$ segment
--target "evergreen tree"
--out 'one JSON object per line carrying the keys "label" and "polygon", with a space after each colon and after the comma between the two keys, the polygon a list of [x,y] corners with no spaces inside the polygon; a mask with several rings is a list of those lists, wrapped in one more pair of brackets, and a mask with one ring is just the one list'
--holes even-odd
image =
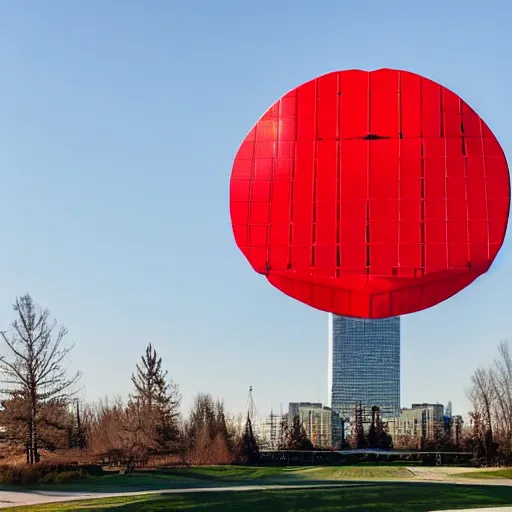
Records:
{"label": "evergreen tree", "polygon": [[238,453],[238,458],[241,462],[250,464],[257,463],[260,459],[260,455],[258,446],[253,432],[251,419],[248,413],[244,433],[241,439],[239,448]]}
{"label": "evergreen tree", "polygon": [[313,450],[314,447],[311,441],[308,437],[299,416],[297,414],[293,419],[291,427],[289,430],[288,450]]}
{"label": "evergreen tree", "polygon": [[378,425],[377,426],[378,418],[378,407],[374,406],[372,408],[372,417],[370,426],[368,434],[368,446],[371,448],[377,448],[379,440]]}
{"label": "evergreen tree", "polygon": [[69,447],[74,448],[85,449],[87,446],[87,441],[86,432],[84,427],[82,423],[80,412],[79,402],[77,400],[76,405],[76,412],[71,426],[69,430]]}
{"label": "evergreen tree", "polygon": [[280,421],[280,425],[278,445],[278,450],[288,450],[289,444],[289,429],[287,415],[284,415]]}
{"label": "evergreen tree", "polygon": [[393,448],[393,443],[391,435],[388,433],[387,426],[382,426],[381,432],[379,436],[378,447],[379,448],[384,450],[388,450]]}
{"label": "evergreen tree", "polygon": [[135,391],[131,398],[132,402],[136,403],[143,411],[148,427],[153,430],[157,447],[161,450],[167,450],[173,448],[175,443],[179,436],[178,421],[181,398],[178,387],[173,381],[168,378],[168,373],[162,369],[162,359],[150,343],[141,359],[141,364],[136,364],[136,372],[131,376]]}
{"label": "evergreen tree", "polygon": [[355,410],[355,423],[353,433],[355,444],[355,448],[361,449],[366,447],[366,440],[364,432],[362,413],[362,406],[360,403]]}
{"label": "evergreen tree", "polygon": [[234,440],[230,435],[228,431],[224,409],[224,405],[222,401],[217,401],[216,406],[216,417],[217,431],[217,435],[224,439],[230,452],[233,453],[234,447]]}
{"label": "evergreen tree", "polygon": [[367,446],[371,448],[384,449],[390,449],[392,446],[392,440],[386,429],[380,416],[380,408],[376,406],[372,406],[372,417],[367,439]]}

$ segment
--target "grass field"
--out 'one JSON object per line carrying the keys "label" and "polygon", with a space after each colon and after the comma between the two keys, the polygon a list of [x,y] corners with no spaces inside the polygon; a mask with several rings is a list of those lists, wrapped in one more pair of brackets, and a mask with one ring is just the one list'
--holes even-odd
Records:
{"label": "grass field", "polygon": [[[230,466],[189,468],[185,469],[136,471],[128,475],[115,474],[98,477],[90,477],[86,479],[63,484],[49,484],[31,487],[36,489],[67,491],[120,492],[186,488],[229,486],[239,484],[291,484],[314,483],[330,483],[334,481],[358,479],[407,479],[413,476],[405,467],[394,466],[360,465],[359,466],[321,467],[292,467],[288,468],[272,467],[255,468]],[[0,485],[0,490],[12,490],[13,486]]]}
{"label": "grass field", "polygon": [[120,512],[153,511],[171,510],[176,512],[198,510],[206,512],[257,512],[269,511],[303,512],[313,510],[317,512],[336,512],[341,510],[355,512],[372,511],[415,512],[447,509],[452,508],[497,506],[512,504],[512,487],[450,485],[415,483],[353,483],[343,488],[333,489],[207,493],[194,493],[183,495],[150,495],[47,505],[28,507],[18,507],[11,509],[18,512],[86,510],[90,511],[109,510]]}
{"label": "grass field", "polygon": [[463,473],[457,474],[457,477],[469,478],[480,479],[512,479],[512,468],[507,468],[503,469],[489,471],[479,471],[467,473]]}
{"label": "grass field", "polygon": [[[49,484],[31,487],[35,489],[66,491],[119,492],[206,487],[230,486],[240,484],[283,484],[328,483],[344,481],[379,480],[407,480],[416,478],[406,467],[399,465],[360,464],[355,466],[309,467],[263,467],[259,468],[228,466],[159,470],[136,471],[131,474],[113,474],[100,477],[94,477],[63,484]],[[499,479],[512,478],[512,469],[491,471],[451,473],[450,478]],[[0,490],[13,490],[14,486],[0,485]],[[431,469],[437,471],[436,467]]]}
{"label": "grass field", "polygon": [[296,474],[303,478],[307,478],[313,480],[343,480],[362,479],[366,480],[391,479],[408,479],[413,477],[412,473],[404,467],[396,466],[355,466],[323,467],[297,470]]}

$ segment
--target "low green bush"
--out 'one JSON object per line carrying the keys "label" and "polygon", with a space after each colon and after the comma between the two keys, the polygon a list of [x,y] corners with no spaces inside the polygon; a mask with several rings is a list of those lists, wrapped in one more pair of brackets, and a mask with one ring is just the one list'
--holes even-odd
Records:
{"label": "low green bush", "polygon": [[58,465],[38,464],[36,465],[0,465],[0,483],[4,484],[21,485],[50,484],[50,483],[59,484],[66,483],[91,476],[100,476],[104,474],[101,466],[97,466],[89,465],[85,466],[69,465]]}
{"label": "low green bush", "polygon": [[65,471],[58,473],[50,473],[47,477],[44,483],[60,484],[64,484],[68,483],[85,478],[88,476],[84,471],[80,470],[74,470],[72,471]]}

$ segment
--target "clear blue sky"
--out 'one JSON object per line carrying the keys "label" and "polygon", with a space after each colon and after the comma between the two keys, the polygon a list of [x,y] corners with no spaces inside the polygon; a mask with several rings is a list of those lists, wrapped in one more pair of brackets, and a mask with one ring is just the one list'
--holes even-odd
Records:
{"label": "clear blue sky", "polygon": [[[0,3],[0,325],[6,327],[12,320],[11,304],[16,296],[28,292],[69,329],[68,341],[76,343],[71,367],[82,369],[85,398],[129,393],[131,372],[149,340],[158,348],[173,379],[182,387],[185,413],[194,394],[203,390],[224,398],[229,411],[244,409],[250,384],[260,413],[295,400],[327,400],[327,315],[287,298],[253,272],[233,242],[229,218],[228,197],[231,162],[242,138],[269,105],[288,90],[313,77],[334,70],[390,67],[410,70],[436,80],[462,96],[491,125],[507,154],[512,155],[511,92],[512,3],[505,1],[291,1],[189,0],[109,1],[21,1]],[[475,366],[492,361],[499,340],[512,337],[512,253],[508,240],[491,271],[455,298],[424,312],[402,318],[402,403],[453,400],[454,412],[465,412],[468,406],[464,392]]]}

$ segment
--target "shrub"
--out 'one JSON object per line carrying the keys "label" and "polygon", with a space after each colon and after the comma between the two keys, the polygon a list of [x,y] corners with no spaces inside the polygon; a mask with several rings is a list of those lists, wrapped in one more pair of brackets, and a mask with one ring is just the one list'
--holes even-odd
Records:
{"label": "shrub", "polygon": [[40,464],[36,465],[0,465],[0,483],[4,484],[23,485],[32,485],[44,483],[65,483],[90,476],[99,476],[103,475],[102,467],[90,465],[86,466],[66,465],[49,465]]}
{"label": "shrub", "polygon": [[71,471],[68,471],[49,473],[43,483],[62,484],[69,483],[78,480],[82,479],[87,477],[87,475],[84,471],[80,470],[75,470]]}

